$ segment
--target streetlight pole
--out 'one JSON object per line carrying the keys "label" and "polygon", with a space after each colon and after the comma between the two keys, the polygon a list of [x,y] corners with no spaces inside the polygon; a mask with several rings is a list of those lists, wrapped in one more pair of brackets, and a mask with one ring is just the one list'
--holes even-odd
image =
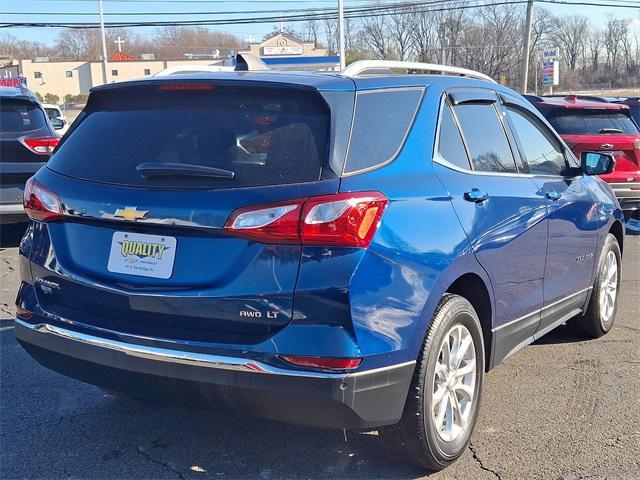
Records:
{"label": "streetlight pole", "polygon": [[103,0],[98,0],[99,2],[100,30],[101,28],[102,53],[103,75],[103,83],[106,84],[108,83],[108,67],[107,58],[106,37],[105,32],[104,19]]}
{"label": "streetlight pole", "polygon": [[532,28],[533,0],[528,0],[526,12],[526,21],[524,35],[525,35],[524,42],[521,76],[521,91],[526,94],[528,85],[529,62],[530,54],[531,32]]}
{"label": "streetlight pole", "polygon": [[339,14],[339,45],[340,65],[340,69],[342,70],[346,67],[345,46],[344,18],[344,0],[338,0]]}

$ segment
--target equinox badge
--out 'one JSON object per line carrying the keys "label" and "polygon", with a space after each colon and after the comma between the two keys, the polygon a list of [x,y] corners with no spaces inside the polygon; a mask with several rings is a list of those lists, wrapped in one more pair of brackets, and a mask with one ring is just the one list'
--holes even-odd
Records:
{"label": "equinox badge", "polygon": [[149,211],[137,210],[137,207],[128,207],[128,206],[123,209],[117,209],[114,214],[114,217],[119,217],[125,220],[135,221],[139,219],[144,219],[148,215]]}

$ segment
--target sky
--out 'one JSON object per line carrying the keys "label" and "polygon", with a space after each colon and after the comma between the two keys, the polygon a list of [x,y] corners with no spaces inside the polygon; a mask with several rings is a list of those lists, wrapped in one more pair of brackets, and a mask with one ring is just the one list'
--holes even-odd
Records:
{"label": "sky", "polygon": [[[226,18],[248,16],[262,16],[304,8],[337,8],[337,0],[166,0],[104,0],[105,21],[155,20],[194,19],[194,12],[232,12]],[[0,4],[0,22],[53,21],[98,22],[98,0],[2,0]],[[553,5],[548,4],[536,4],[535,8],[543,7],[555,15],[578,13],[587,16],[594,25],[603,25],[606,21],[606,14],[610,13],[619,17],[633,18],[635,28],[640,28],[640,10],[633,9],[567,5]],[[8,33],[20,39],[40,41],[50,45],[60,29],[40,27],[34,28],[18,27],[0,28],[0,34]],[[216,26],[211,28],[236,34],[245,40],[250,36],[254,39],[258,39],[273,30],[274,22],[262,24]],[[353,7],[369,3],[369,0],[345,0],[345,7]],[[173,13],[173,15],[150,16],[131,15],[131,13],[154,12]],[[583,0],[588,1],[633,4],[633,0]],[[137,32],[145,34],[152,33],[153,27],[136,28]],[[297,29],[302,29],[303,22],[284,24]],[[271,13],[237,13],[257,10]],[[207,18],[225,18],[219,14]],[[120,12],[123,16],[113,16]]]}

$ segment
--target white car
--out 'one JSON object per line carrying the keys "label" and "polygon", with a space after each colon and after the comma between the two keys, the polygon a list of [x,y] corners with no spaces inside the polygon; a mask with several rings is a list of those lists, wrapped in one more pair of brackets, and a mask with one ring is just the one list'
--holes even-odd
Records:
{"label": "white car", "polygon": [[[43,103],[42,106],[57,133],[62,136],[69,128],[69,124],[67,119],[58,105],[54,104],[49,104]],[[56,119],[63,121],[62,126],[61,126],[60,122],[51,120]]]}

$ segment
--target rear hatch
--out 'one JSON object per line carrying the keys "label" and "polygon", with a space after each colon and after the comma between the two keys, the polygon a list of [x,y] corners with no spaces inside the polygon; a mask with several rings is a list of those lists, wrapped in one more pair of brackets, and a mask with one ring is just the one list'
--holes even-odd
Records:
{"label": "rear hatch", "polygon": [[82,116],[36,180],[59,195],[67,214],[64,221],[47,224],[52,249],[33,265],[39,303],[49,313],[100,328],[153,337],[198,341],[259,342],[290,322],[301,251],[300,245],[271,245],[225,234],[221,231],[232,212],[248,206],[338,192],[339,178],[330,164],[332,110],[323,95],[311,87],[243,82],[175,83],[176,79],[94,91]]}
{"label": "rear hatch", "polygon": [[627,107],[621,105],[620,109],[593,109],[587,108],[557,109],[551,112],[548,118],[550,122],[579,158],[583,151],[599,151],[613,154],[616,159],[615,171],[602,177],[609,182],[635,182],[640,181],[640,131],[631,118]]}
{"label": "rear hatch", "polygon": [[[22,203],[22,193],[25,181],[35,173],[50,157],[49,147],[42,143],[57,143],[57,138],[50,130],[44,112],[37,103],[26,98],[0,97],[0,204],[9,204]],[[56,139],[42,142],[43,138]]]}

